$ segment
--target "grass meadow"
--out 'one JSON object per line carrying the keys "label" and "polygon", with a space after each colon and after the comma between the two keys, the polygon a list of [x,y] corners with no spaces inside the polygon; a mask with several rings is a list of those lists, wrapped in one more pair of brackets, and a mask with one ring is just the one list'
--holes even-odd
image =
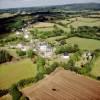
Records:
{"label": "grass meadow", "polygon": [[66,42],[69,44],[78,44],[80,49],[84,49],[91,50],[99,49],[100,47],[100,41],[99,40],[89,39],[76,37],[71,37],[73,38],[66,39]]}
{"label": "grass meadow", "polygon": [[28,78],[33,77],[36,75],[36,65],[34,65],[30,59],[24,59],[17,62],[14,62],[3,64],[0,65],[0,89],[3,89],[8,88],[14,83],[18,82],[19,80]]}
{"label": "grass meadow", "polygon": [[95,76],[100,76],[100,56],[96,61],[92,69],[91,74]]}

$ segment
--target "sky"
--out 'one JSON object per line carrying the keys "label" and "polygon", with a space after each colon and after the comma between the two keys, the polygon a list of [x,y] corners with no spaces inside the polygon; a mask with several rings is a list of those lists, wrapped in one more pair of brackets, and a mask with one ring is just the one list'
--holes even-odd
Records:
{"label": "sky", "polygon": [[5,8],[12,8],[25,7],[30,7],[43,6],[56,5],[68,4],[75,3],[82,3],[93,2],[100,3],[100,0],[0,0],[0,9]]}

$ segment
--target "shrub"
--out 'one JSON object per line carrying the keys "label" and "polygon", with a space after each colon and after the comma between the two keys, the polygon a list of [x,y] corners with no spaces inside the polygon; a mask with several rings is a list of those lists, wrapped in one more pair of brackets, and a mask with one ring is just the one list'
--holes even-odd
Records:
{"label": "shrub", "polygon": [[91,69],[91,63],[88,63],[84,65],[82,69],[81,67],[80,74],[87,74],[91,71],[92,67]]}
{"label": "shrub", "polygon": [[30,78],[21,80],[17,83],[17,87],[22,88],[26,85],[27,85],[34,82],[34,77],[32,77]]}
{"label": "shrub", "polygon": [[97,80],[100,80],[100,76],[99,77],[98,75]]}
{"label": "shrub", "polygon": [[55,52],[56,54],[60,54],[66,52],[70,53],[74,53],[78,51],[79,51],[78,45],[70,46],[72,45],[61,45],[63,46],[59,46],[57,47]]}
{"label": "shrub", "polygon": [[12,95],[12,99],[15,100],[20,100],[20,98],[22,95],[22,94],[19,90],[16,84],[12,85],[13,86],[9,89],[9,93]]}
{"label": "shrub", "polygon": [[50,74],[52,72],[58,67],[59,67],[59,63],[55,62],[52,64],[51,65],[51,66],[46,68],[46,74]]}
{"label": "shrub", "polygon": [[12,56],[5,50],[0,50],[0,64],[6,62],[11,61],[12,60]]}
{"label": "shrub", "polygon": [[41,57],[38,57],[37,60],[37,71],[40,73],[45,73],[45,67],[44,69],[45,63],[45,59]]}
{"label": "shrub", "polygon": [[7,94],[9,92],[8,89],[2,89],[4,90],[0,90],[0,97],[2,97],[2,96]]}
{"label": "shrub", "polygon": [[33,49],[32,51],[31,49],[27,51],[27,55],[29,58],[33,58],[35,54],[33,51]]}
{"label": "shrub", "polygon": [[19,55],[17,56],[25,56],[26,54],[26,52],[24,51],[18,50],[15,52]]}
{"label": "shrub", "polygon": [[29,100],[29,98],[24,96],[23,96],[19,99],[22,100]]}
{"label": "shrub", "polygon": [[44,78],[44,74],[42,73],[38,73],[34,79],[34,82],[38,82],[40,80]]}

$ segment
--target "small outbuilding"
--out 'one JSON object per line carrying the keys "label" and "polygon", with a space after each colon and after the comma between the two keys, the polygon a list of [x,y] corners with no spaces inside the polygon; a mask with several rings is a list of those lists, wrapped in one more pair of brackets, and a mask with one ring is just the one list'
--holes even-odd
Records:
{"label": "small outbuilding", "polygon": [[62,54],[64,55],[60,56],[64,59],[69,59],[70,56],[69,55],[66,51],[65,53]]}

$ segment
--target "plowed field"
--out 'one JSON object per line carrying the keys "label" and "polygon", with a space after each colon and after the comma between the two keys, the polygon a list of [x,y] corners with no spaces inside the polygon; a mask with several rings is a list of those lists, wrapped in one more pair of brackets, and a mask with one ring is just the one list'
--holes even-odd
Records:
{"label": "plowed field", "polygon": [[62,69],[57,69],[51,74],[45,78],[34,85],[26,88],[23,91],[24,95],[26,95],[31,100],[100,100],[100,82],[93,79],[89,78],[88,77],[79,75],[73,72],[67,71],[61,68]]}

